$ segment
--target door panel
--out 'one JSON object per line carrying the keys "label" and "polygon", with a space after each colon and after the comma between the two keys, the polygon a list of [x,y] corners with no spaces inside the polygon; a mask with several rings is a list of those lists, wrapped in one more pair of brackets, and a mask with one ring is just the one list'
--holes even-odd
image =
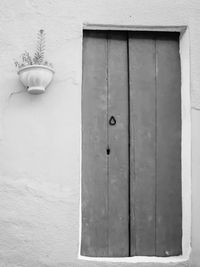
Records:
{"label": "door panel", "polygon": [[108,226],[108,221],[107,172],[107,161],[105,153],[105,149],[107,144],[107,73],[107,42],[105,33],[85,32],[83,48],[83,82],[82,105],[82,197],[82,239],[81,254],[88,256],[107,256],[108,250],[108,243],[107,236]]}
{"label": "door panel", "polygon": [[109,256],[117,257],[118,256],[129,256],[129,212],[128,208],[129,204],[129,197],[128,193],[129,187],[128,142],[128,76],[127,53],[127,34],[120,32],[112,32],[108,34],[108,122],[112,115],[116,120],[116,124],[112,126],[113,125],[108,124],[108,144],[110,148],[110,155],[107,156],[109,169],[108,176],[109,189],[108,193],[109,201]]}
{"label": "door panel", "polygon": [[156,178],[157,184],[156,191],[157,195],[156,208],[156,255],[159,256],[181,255],[182,222],[181,191],[181,94],[180,89],[181,85],[180,76],[180,66],[178,38],[176,34],[167,34],[160,35],[156,42],[157,74],[156,72],[157,102],[157,171]]}
{"label": "door panel", "polygon": [[156,124],[155,119],[155,96],[156,92],[155,81],[155,39],[151,33],[129,33],[129,52],[130,98],[130,155],[131,197],[131,255],[144,255],[148,256],[155,255],[155,168],[156,164],[155,153],[156,142],[155,137]]}
{"label": "door panel", "polygon": [[[83,126],[82,130],[83,136],[82,183],[82,254],[89,256],[111,256],[113,257],[129,255],[129,232],[128,228],[129,222],[128,205],[129,207],[128,194],[129,185],[128,166],[128,136],[127,132],[128,122],[128,100],[127,96],[128,92],[127,51],[127,41],[126,34],[113,33],[103,34],[93,32],[87,33],[84,37],[83,72],[83,90],[82,113]],[[108,123],[112,115],[116,120],[116,124],[112,126]]]}
{"label": "door panel", "polygon": [[[84,31],[83,52],[82,122],[82,233],[81,254],[86,256],[99,257],[154,256],[169,256],[181,254],[182,230],[181,181],[181,84],[179,49],[179,34],[173,33],[93,31]],[[110,117],[114,118],[114,126],[109,123]]]}

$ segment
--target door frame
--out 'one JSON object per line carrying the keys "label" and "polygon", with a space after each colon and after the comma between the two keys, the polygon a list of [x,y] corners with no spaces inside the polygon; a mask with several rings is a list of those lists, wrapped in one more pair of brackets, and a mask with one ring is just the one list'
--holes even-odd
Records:
{"label": "door frame", "polygon": [[[125,25],[93,24],[87,23],[82,25],[82,30],[101,30],[134,31],[150,31],[179,32],[180,34],[179,42],[180,48],[181,77],[181,121],[182,119],[181,128],[182,137],[181,146],[181,171],[182,193],[182,255],[178,256],[164,257],[140,256],[124,257],[115,258],[109,257],[89,257],[81,255],[81,237],[82,221],[81,198],[81,184],[82,174],[80,171],[80,194],[79,217],[79,245],[78,258],[82,260],[87,260],[107,262],[130,262],[134,263],[145,262],[165,263],[174,262],[181,262],[189,260],[191,249],[190,242],[191,244],[191,102],[190,69],[190,46],[189,29],[186,25],[170,26],[155,26]],[[80,147],[81,156],[82,158],[82,151]],[[82,164],[80,161],[80,169]],[[82,36],[82,42],[83,40],[83,34]],[[81,142],[81,148],[82,146],[82,140]]]}

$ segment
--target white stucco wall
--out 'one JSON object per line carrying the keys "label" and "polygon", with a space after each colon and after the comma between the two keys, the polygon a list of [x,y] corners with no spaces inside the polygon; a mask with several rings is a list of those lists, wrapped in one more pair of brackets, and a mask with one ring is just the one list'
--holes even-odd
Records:
{"label": "white stucco wall", "polygon": [[[200,2],[196,0],[82,0],[0,0],[0,7],[0,267],[96,267],[119,266],[185,266],[200,267],[200,236],[199,232],[200,218],[200,122],[200,70]],[[192,233],[192,252],[188,261],[166,264],[109,263],[83,260],[78,258],[79,240],[80,167],[81,113],[82,39],[82,23],[124,25],[144,25],[148,26],[187,25],[189,33],[190,57],[192,124]],[[25,50],[33,51],[35,47],[36,32],[42,28],[47,32],[47,57],[54,65],[56,74],[53,82],[45,94],[36,96],[27,94],[18,80],[12,58],[16,58]]]}

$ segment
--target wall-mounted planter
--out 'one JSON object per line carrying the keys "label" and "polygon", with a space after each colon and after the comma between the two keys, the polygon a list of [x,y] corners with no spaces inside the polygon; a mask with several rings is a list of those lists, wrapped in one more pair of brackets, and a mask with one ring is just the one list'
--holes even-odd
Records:
{"label": "wall-mounted planter", "polygon": [[28,92],[32,94],[40,94],[45,92],[45,90],[51,82],[55,71],[52,68],[45,65],[31,65],[24,67],[19,70],[18,73],[20,81],[22,82],[27,89]]}

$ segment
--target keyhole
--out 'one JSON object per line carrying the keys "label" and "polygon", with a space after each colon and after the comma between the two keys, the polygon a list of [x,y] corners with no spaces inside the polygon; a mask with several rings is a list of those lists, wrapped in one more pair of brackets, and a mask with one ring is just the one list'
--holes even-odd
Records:
{"label": "keyhole", "polygon": [[106,150],[107,155],[110,155],[110,148],[108,146]]}
{"label": "keyhole", "polygon": [[116,124],[116,120],[114,116],[111,116],[109,122],[110,125],[113,126]]}

